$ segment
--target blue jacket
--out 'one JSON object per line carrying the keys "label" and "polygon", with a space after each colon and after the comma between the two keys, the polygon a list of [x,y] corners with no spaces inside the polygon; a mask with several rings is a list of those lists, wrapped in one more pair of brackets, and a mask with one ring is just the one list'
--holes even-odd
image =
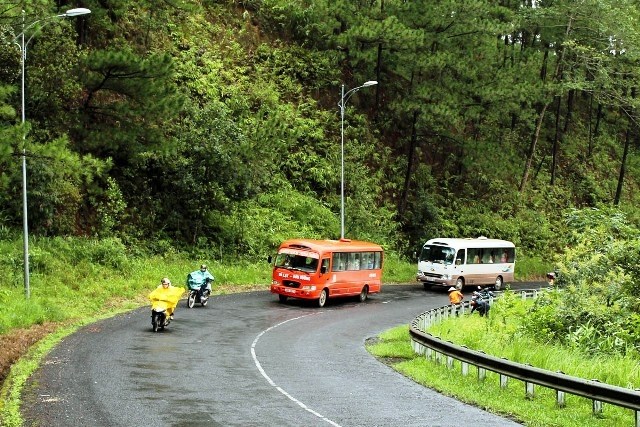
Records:
{"label": "blue jacket", "polygon": [[187,287],[190,289],[199,289],[201,285],[205,282],[208,277],[212,281],[214,281],[214,277],[208,270],[203,272],[199,269],[188,274],[187,279]]}

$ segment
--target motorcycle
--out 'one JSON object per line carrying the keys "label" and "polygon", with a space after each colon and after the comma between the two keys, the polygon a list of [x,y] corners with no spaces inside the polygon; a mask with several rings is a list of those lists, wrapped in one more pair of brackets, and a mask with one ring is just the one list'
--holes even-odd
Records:
{"label": "motorcycle", "polygon": [[164,328],[170,324],[170,317],[166,314],[168,306],[162,301],[156,301],[155,304],[152,304],[152,310],[151,319],[152,327],[154,332],[158,332],[158,330],[164,330]]}
{"label": "motorcycle", "polygon": [[184,288],[174,287],[162,288],[162,286],[157,288],[149,294],[149,298],[151,301],[152,308],[151,315],[151,320],[153,331],[164,330],[165,327],[169,325],[171,321],[171,317],[168,313],[173,312],[184,291]]}
{"label": "motorcycle", "polygon": [[213,279],[207,278],[204,283],[198,285],[189,280],[189,292],[187,300],[187,307],[192,309],[195,303],[200,303],[202,307],[206,307],[211,291],[208,289]]}

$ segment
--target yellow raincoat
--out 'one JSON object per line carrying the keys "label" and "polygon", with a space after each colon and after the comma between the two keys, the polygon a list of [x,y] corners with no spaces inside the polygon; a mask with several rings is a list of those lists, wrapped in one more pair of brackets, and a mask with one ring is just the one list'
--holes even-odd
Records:
{"label": "yellow raincoat", "polygon": [[184,292],[183,288],[171,286],[165,288],[161,285],[154,290],[148,296],[152,304],[152,309],[166,309],[168,316],[172,315],[181,297]]}

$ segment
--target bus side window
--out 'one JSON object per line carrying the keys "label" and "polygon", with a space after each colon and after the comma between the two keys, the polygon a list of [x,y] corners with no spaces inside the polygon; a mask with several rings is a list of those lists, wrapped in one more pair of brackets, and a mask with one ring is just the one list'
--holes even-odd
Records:
{"label": "bus side window", "polygon": [[360,268],[360,254],[358,253],[349,253],[348,256],[348,262],[347,269],[350,270],[359,270]]}
{"label": "bus side window", "polygon": [[322,261],[320,271],[321,274],[323,274],[329,271],[329,258],[323,258]]}
{"label": "bus side window", "polygon": [[343,271],[345,270],[346,262],[346,253],[341,253],[337,252],[333,254],[333,265],[332,267],[333,271]]}
{"label": "bus side window", "polygon": [[466,253],[465,249],[461,249],[457,252],[456,257],[455,265],[460,265],[465,263]]}
{"label": "bus side window", "polygon": [[380,252],[375,252],[374,255],[374,269],[380,269],[382,265],[382,253]]}

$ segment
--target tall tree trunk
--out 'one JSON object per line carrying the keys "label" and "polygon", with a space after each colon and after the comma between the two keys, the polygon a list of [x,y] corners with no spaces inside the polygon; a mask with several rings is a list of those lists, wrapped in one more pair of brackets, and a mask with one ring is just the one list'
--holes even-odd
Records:
{"label": "tall tree trunk", "polygon": [[[618,206],[620,202],[623,186],[625,174],[627,160],[630,143],[632,135],[636,134],[637,127],[636,127],[633,116],[634,112],[632,108],[627,114],[628,118],[628,125],[626,133],[625,142],[621,164],[616,192],[614,200],[614,205]],[[634,99],[636,98],[636,89],[635,87],[631,89],[631,98]]]}
{"label": "tall tree trunk", "polygon": [[532,138],[532,140],[522,179],[519,187],[519,191],[522,192],[526,186],[528,180],[528,176],[530,172],[531,166],[535,152],[535,149],[539,138],[540,132],[545,114],[548,107],[550,103],[546,103],[543,107],[538,119],[535,132]]}
{"label": "tall tree trunk", "polygon": [[412,126],[411,139],[410,138],[409,152],[407,158],[407,165],[401,201],[399,211],[401,218],[406,209],[407,202],[409,190],[410,180],[413,168],[415,148],[417,144],[417,119],[419,115],[419,111],[417,109],[413,114]]}
{"label": "tall tree trunk", "polygon": [[[599,103],[596,115],[596,124],[594,128],[593,136],[594,140],[598,136],[599,132],[600,124],[602,116],[602,111],[603,107],[601,103]],[[589,157],[593,156],[592,155],[593,150],[593,146],[589,146]]]}
{"label": "tall tree trunk", "polygon": [[552,148],[551,158],[552,157],[550,186],[551,185],[552,187],[555,183],[555,178],[557,162],[558,150],[559,141],[560,137],[560,124],[561,102],[562,96],[557,96],[556,116],[555,125],[555,133]]}
{"label": "tall tree trunk", "polygon": [[587,157],[589,158],[591,157],[593,141],[593,129],[592,125],[593,105],[593,93],[589,93],[588,119],[588,148]]}
{"label": "tall tree trunk", "polygon": [[565,126],[564,124],[563,134],[567,134],[570,124],[571,124],[572,114],[575,102],[575,90],[571,89],[568,94],[567,105],[567,110],[565,118]]}
{"label": "tall tree trunk", "polygon": [[633,118],[629,117],[629,122],[628,127],[626,133],[625,142],[619,175],[616,192],[614,200],[614,205],[618,207],[620,200],[623,187],[623,183],[625,174],[626,164],[628,153],[631,137],[631,130],[633,126],[632,119]]}

